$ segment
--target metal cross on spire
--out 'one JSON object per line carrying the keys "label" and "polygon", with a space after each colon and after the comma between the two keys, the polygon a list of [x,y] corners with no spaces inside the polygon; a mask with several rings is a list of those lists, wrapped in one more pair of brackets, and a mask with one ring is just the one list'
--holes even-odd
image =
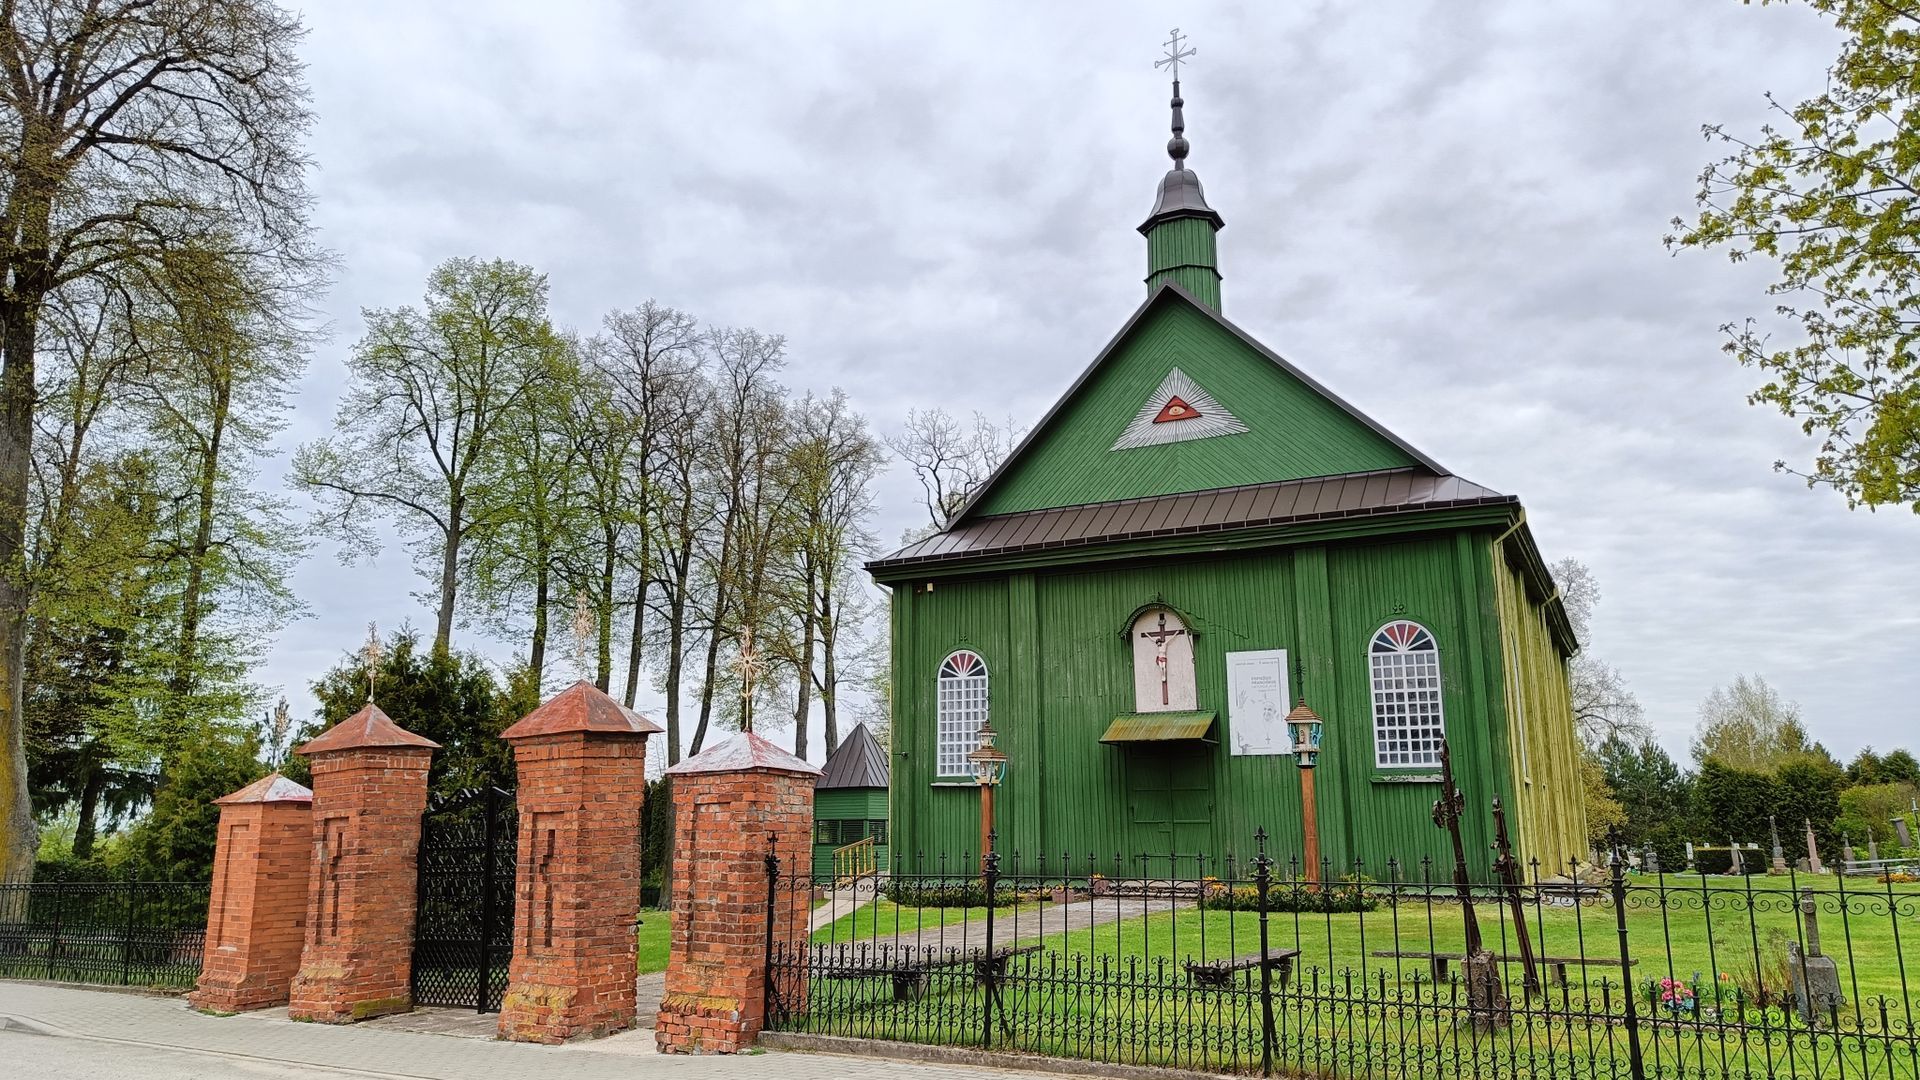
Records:
{"label": "metal cross on spire", "polygon": [[1197,53],[1192,47],[1181,49],[1182,37],[1179,28],[1174,28],[1171,32],[1169,41],[1163,44],[1167,49],[1165,56],[1154,63],[1156,68],[1170,68],[1173,80],[1177,83],[1181,63]]}
{"label": "metal cross on spire", "polygon": [[368,638],[360,653],[365,663],[369,689],[367,699],[370,704],[374,697],[374,683],[384,652],[377,633],[377,623],[369,622],[368,627]]}

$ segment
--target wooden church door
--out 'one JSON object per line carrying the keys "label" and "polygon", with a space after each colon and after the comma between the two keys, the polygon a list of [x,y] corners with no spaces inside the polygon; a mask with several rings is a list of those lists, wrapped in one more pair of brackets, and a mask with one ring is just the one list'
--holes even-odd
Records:
{"label": "wooden church door", "polygon": [[[1191,855],[1211,854],[1213,807],[1210,756],[1203,747],[1162,746],[1134,748],[1128,752],[1129,856],[1148,855],[1147,864],[1134,868],[1138,872],[1162,877],[1192,870]],[[1168,858],[1175,855],[1189,857],[1185,863]]]}

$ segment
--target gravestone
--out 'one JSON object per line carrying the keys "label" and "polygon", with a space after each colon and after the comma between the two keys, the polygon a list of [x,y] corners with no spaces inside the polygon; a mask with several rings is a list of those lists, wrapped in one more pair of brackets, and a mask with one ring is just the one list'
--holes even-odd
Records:
{"label": "gravestone", "polygon": [[1904,816],[1896,816],[1890,820],[1896,832],[1901,849],[1909,849],[1915,846],[1908,824]]}
{"label": "gravestone", "polygon": [[1804,927],[1806,944],[1803,951],[1799,942],[1790,942],[1788,946],[1789,963],[1796,1009],[1802,1020],[1810,1025],[1818,1024],[1823,1016],[1832,1017],[1845,1004],[1836,961],[1821,952],[1816,899],[1812,889],[1801,889],[1800,906]]}

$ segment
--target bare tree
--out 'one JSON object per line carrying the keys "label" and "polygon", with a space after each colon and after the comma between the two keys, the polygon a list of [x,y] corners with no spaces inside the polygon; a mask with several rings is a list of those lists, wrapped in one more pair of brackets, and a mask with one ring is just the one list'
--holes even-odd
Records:
{"label": "bare tree", "polygon": [[[688,652],[699,639],[695,619],[696,564],[701,534],[713,521],[715,495],[703,485],[699,462],[703,444],[703,424],[693,419],[661,428],[655,443],[662,456],[652,468],[650,528],[657,575],[654,591],[657,618],[664,624],[658,636],[662,657],[668,765],[676,764],[682,756],[683,689]],[[712,386],[708,379],[696,375],[665,387],[660,396],[688,416],[704,419],[703,403],[710,407]]]}
{"label": "bare tree", "polygon": [[[701,459],[702,483],[709,486],[719,501],[715,523],[707,529],[699,553],[704,581],[705,656],[702,670],[700,710],[688,752],[700,751],[713,715],[717,692],[726,682],[722,650],[736,645],[742,627],[762,628],[765,600],[759,593],[766,567],[765,544],[772,539],[762,520],[776,494],[767,472],[779,450],[784,411],[775,377],[784,363],[785,339],[749,329],[717,329],[709,332],[707,348],[713,358],[716,401],[710,416],[711,433]],[[742,702],[750,721],[751,701]]]}
{"label": "bare tree", "polygon": [[794,407],[796,432],[788,454],[788,471],[792,492],[792,527],[798,541],[793,548],[794,622],[784,640],[783,658],[795,671],[795,753],[806,756],[813,698],[817,692],[823,708],[825,748],[830,754],[839,744],[839,708],[843,669],[842,641],[856,632],[860,608],[856,590],[850,597],[847,585],[857,580],[857,554],[870,547],[871,484],[886,459],[862,417],[853,411],[844,393],[837,390],[822,400],[808,395]]}
{"label": "bare tree", "polygon": [[1645,721],[1643,709],[1618,670],[1587,647],[1592,617],[1601,596],[1595,576],[1585,564],[1571,557],[1555,561],[1550,569],[1575,636],[1584,646],[1569,664],[1570,694],[1576,729],[1585,746],[1594,750],[1614,736],[1635,743],[1652,736],[1652,729]]}
{"label": "bare tree", "polygon": [[695,415],[686,389],[700,369],[698,321],[685,313],[648,300],[632,310],[612,312],[603,320],[603,333],[588,342],[588,357],[613,385],[615,405],[623,411],[634,441],[626,460],[626,482],[623,493],[635,532],[627,562],[633,579],[632,617],[626,661],[625,705],[634,707],[640,680],[649,590],[658,571],[654,525],[661,515],[665,497],[659,475],[666,468],[674,433],[693,423]]}
{"label": "bare tree", "polygon": [[31,588],[24,549],[38,388],[35,368],[40,325],[50,295],[86,278],[112,289],[148,274],[159,256],[185,246],[271,259],[283,269],[312,268],[302,143],[309,121],[306,91],[295,49],[303,30],[295,16],[264,0],[7,0],[0,12],[0,142],[10,149],[0,159],[0,419],[0,881],[30,879],[37,844],[26,778],[22,718],[22,668]]}
{"label": "bare tree", "polygon": [[933,529],[944,528],[949,518],[1010,454],[1023,434],[1009,419],[1004,426],[994,424],[977,411],[966,425],[939,408],[924,411],[910,410],[903,429],[885,441],[908,464],[923,489],[924,503]]}

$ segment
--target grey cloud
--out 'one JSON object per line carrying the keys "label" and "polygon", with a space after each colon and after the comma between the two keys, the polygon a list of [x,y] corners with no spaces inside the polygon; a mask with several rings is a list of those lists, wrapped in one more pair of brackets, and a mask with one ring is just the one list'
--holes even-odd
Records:
{"label": "grey cloud", "polygon": [[[1799,8],[1641,1],[1607,5],[1191,5],[1176,17],[1201,50],[1184,84],[1194,164],[1229,226],[1220,238],[1228,315],[1458,472],[1522,496],[1547,554],[1588,560],[1604,587],[1592,646],[1622,669],[1670,746],[1683,749],[1699,698],[1740,671],[1761,671],[1799,702],[1836,753],[1912,729],[1920,676],[1903,643],[1920,620],[1920,521],[1908,513],[1861,514],[1770,469],[1807,451],[1789,421],[1743,403],[1756,378],[1719,354],[1721,322],[1766,311],[1764,267],[1733,267],[1715,255],[1670,256],[1658,242],[1670,216],[1689,213],[1708,121],[1750,130],[1764,120],[1764,90],[1792,98],[1814,87],[1837,42]],[[1166,83],[1148,66],[1167,30],[1168,8],[1144,3],[1026,6],[513,4],[405,5],[347,0],[309,8],[320,224],[345,265],[327,311],[338,332],[314,359],[287,441],[326,430],[362,307],[417,302],[426,270],[450,254],[506,255],[549,272],[558,316],[589,330],[605,311],[653,296],[716,320],[787,334],[794,388],[841,386],[884,428],[925,404],[1034,421],[1143,298],[1144,244],[1134,231],[1166,166]],[[321,550],[295,580],[317,614],[283,634],[264,677],[296,693],[377,620],[423,622],[404,550],[391,545],[374,564],[345,569]],[[912,479],[896,471],[882,489],[877,533],[890,540],[921,515]],[[504,657],[509,645],[466,639]]]}

